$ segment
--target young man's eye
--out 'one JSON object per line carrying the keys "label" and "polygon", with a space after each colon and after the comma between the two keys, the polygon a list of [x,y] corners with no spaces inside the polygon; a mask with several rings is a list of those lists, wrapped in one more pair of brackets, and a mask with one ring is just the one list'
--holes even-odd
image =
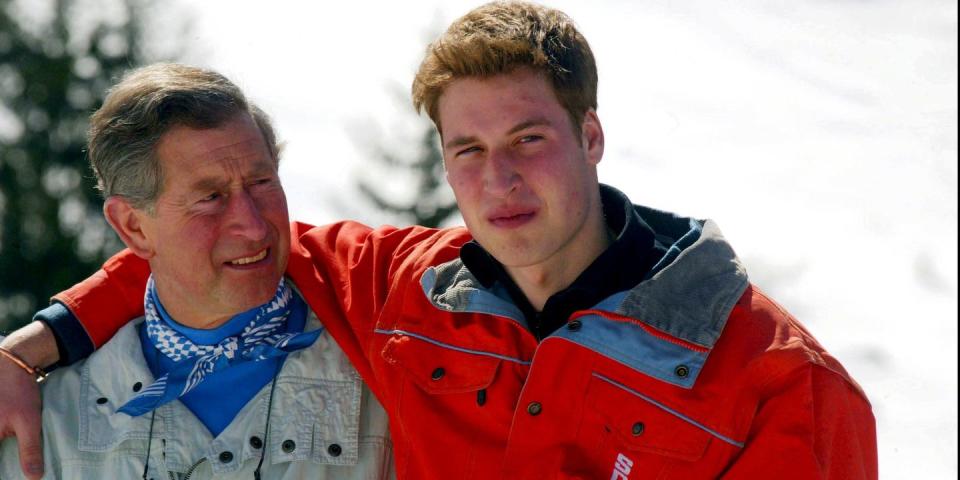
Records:
{"label": "young man's eye", "polygon": [[469,147],[465,149],[461,150],[456,153],[456,156],[460,156],[470,154],[481,150],[480,149],[479,147],[473,146],[474,147]]}
{"label": "young man's eye", "polygon": [[543,137],[539,135],[527,135],[520,138],[520,143],[532,143],[543,139]]}

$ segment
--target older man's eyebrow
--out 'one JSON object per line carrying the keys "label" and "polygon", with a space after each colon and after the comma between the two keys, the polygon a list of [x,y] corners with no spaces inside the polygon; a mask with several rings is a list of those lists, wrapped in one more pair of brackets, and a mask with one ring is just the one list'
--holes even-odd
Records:
{"label": "older man's eyebrow", "polygon": [[[227,187],[231,181],[230,179],[213,176],[198,178],[189,185],[190,191],[200,191],[202,192],[222,189]],[[276,168],[272,162],[268,161],[259,161],[250,168],[243,176],[248,179],[255,179],[263,177],[276,175]]]}
{"label": "older man's eyebrow", "polygon": [[276,175],[278,165],[271,161],[263,160],[257,162],[251,169],[249,173],[245,177],[254,178]]}
{"label": "older man's eyebrow", "polygon": [[226,182],[222,179],[214,177],[205,177],[192,182],[189,188],[190,192],[203,192],[222,190],[228,182]]}

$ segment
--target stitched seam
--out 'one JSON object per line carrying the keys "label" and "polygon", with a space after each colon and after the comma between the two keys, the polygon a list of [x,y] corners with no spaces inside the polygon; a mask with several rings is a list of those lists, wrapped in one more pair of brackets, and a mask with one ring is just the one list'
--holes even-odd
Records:
{"label": "stitched seam", "polygon": [[694,420],[663,404],[641,393],[602,375],[594,372],[592,375],[597,378],[638,397],[682,420],[693,425],[719,439],[725,442],[740,448],[744,448],[744,443],[736,441],[717,432]]}
{"label": "stitched seam", "polygon": [[450,349],[455,351],[494,358],[524,365],[531,365],[532,361],[526,361],[494,353],[468,349],[447,344],[430,338],[425,336],[397,329],[391,330],[375,329],[374,333],[389,335],[397,334],[404,335],[419,339],[440,347]]}

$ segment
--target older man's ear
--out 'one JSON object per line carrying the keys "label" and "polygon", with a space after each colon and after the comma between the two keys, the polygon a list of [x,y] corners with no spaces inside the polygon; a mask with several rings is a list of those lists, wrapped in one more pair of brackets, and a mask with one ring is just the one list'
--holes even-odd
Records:
{"label": "older man's ear", "polygon": [[143,259],[148,260],[154,256],[155,252],[151,240],[143,228],[142,218],[148,214],[145,210],[134,208],[127,199],[117,196],[111,196],[104,201],[103,212],[106,219],[111,226],[130,250]]}

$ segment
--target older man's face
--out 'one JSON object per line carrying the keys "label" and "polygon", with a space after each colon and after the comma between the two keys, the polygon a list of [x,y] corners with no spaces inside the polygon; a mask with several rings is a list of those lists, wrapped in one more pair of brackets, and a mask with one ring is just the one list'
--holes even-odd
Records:
{"label": "older man's face", "polygon": [[286,267],[290,243],[287,205],[275,163],[255,122],[245,113],[218,128],[201,130],[180,126],[172,128],[161,139],[156,152],[165,178],[153,215],[141,215],[143,231],[155,252],[150,260],[161,302],[178,322],[199,328],[215,327],[236,314],[262,304],[271,298]]}

